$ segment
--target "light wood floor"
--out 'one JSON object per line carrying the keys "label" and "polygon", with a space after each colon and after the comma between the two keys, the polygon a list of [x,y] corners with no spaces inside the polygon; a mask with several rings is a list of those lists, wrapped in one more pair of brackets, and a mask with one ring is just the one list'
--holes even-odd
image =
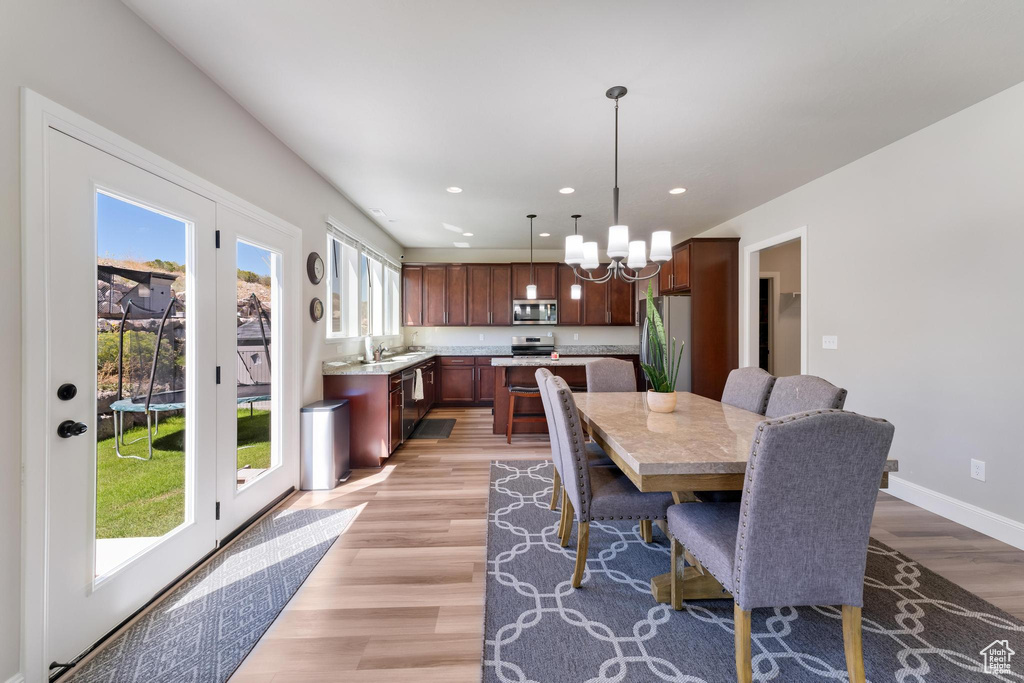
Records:
{"label": "light wood floor", "polygon": [[[511,446],[490,432],[490,409],[436,409],[429,416],[458,418],[449,440],[411,440],[399,449],[382,471],[356,471],[348,482],[331,492],[303,492],[288,500],[286,507],[360,508],[359,516],[346,533],[341,536],[232,678],[233,683],[315,683],[332,681],[390,683],[468,682],[480,680],[485,560],[485,523],[490,460],[550,458],[546,435],[516,437]],[[872,535],[1020,618],[1024,618],[1024,553],[885,494],[877,506]]]}

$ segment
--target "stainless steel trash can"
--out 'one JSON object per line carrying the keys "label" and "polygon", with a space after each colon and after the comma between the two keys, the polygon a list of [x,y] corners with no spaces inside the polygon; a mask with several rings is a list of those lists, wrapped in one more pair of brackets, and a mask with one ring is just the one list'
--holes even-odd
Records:
{"label": "stainless steel trash can", "polygon": [[301,461],[300,484],[301,490],[314,490],[333,489],[339,482],[347,479],[350,474],[350,418],[348,400],[342,399],[316,401],[301,408]]}

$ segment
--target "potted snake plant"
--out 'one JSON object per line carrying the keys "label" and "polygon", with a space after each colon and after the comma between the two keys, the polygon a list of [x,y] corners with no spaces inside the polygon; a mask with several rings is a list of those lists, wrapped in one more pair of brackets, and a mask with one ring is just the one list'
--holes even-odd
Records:
{"label": "potted snake plant", "polygon": [[683,344],[677,342],[675,338],[667,339],[662,319],[654,303],[653,290],[649,282],[647,294],[648,344],[649,348],[648,363],[640,363],[651,385],[647,395],[649,410],[662,413],[670,413],[675,410],[677,399],[675,387],[682,360]]}

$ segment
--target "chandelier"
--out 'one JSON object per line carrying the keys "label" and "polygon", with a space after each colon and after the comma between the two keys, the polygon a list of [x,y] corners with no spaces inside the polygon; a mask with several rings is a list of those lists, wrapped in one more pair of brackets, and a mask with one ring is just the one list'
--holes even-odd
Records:
{"label": "chandelier", "polygon": [[583,236],[576,234],[567,236],[565,242],[565,263],[570,265],[578,278],[589,282],[602,283],[614,278],[628,282],[635,282],[652,278],[658,275],[662,264],[671,259],[671,235],[669,231],[655,231],[651,237],[650,260],[657,265],[656,270],[642,277],[639,273],[648,265],[646,241],[642,240],[629,241],[628,226],[619,224],[618,149],[618,119],[619,99],[626,95],[627,89],[623,86],[615,86],[606,91],[606,97],[615,101],[614,173],[613,204],[613,224],[609,229],[606,254],[612,260],[603,276],[594,277],[591,273],[599,267],[598,242],[583,242]]}

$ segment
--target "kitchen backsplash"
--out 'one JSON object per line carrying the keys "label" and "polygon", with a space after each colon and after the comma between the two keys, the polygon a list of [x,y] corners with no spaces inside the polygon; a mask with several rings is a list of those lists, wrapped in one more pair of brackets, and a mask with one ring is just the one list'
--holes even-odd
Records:
{"label": "kitchen backsplash", "polygon": [[510,326],[506,327],[460,327],[456,328],[428,327],[404,328],[404,339],[407,346],[447,347],[464,346],[510,346],[512,336],[537,336],[546,337],[551,334],[556,347],[577,346],[633,346],[639,344],[639,327],[607,327],[585,326],[578,327]]}

